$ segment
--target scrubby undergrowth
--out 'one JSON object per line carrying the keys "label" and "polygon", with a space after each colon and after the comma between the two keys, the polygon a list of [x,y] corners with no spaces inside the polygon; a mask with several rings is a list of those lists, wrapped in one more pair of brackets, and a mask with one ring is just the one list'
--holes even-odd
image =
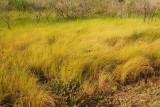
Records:
{"label": "scrubby undergrowth", "polygon": [[[4,105],[8,104],[12,105],[35,106],[54,106],[55,104],[58,106],[66,105],[71,106],[77,105],[81,106],[88,105],[111,105],[116,104],[113,99],[108,99],[118,90],[122,90],[122,86],[133,84],[144,80],[147,85],[150,78],[155,78],[152,80],[158,81],[160,73],[160,21],[143,23],[143,20],[139,18],[113,19],[108,18],[98,19],[79,20],[66,22],[60,22],[52,24],[40,23],[35,25],[31,24],[24,24],[23,27],[17,23],[10,31],[1,26],[0,35],[0,83],[0,104]],[[158,96],[158,93],[154,94]]]}

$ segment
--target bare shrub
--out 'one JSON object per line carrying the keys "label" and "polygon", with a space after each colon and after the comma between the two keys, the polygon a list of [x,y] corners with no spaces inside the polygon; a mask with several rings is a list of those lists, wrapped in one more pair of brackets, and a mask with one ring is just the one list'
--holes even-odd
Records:
{"label": "bare shrub", "polygon": [[108,1],[108,13],[112,15],[115,15],[120,12],[119,8],[120,10],[120,3],[116,0],[110,0],[112,1]]}
{"label": "bare shrub", "polygon": [[150,0],[150,4],[149,15],[149,19],[152,20],[153,20],[154,17],[157,12],[160,8],[160,1],[158,0]]}
{"label": "bare shrub", "polygon": [[9,4],[8,0],[1,0],[0,3],[0,21],[1,21],[7,24],[8,29],[11,29],[10,22],[11,24],[12,14],[10,13],[13,13],[9,11]]}
{"label": "bare shrub", "polygon": [[53,0],[46,0],[45,5],[44,11],[46,19],[46,20],[50,20],[49,19],[53,13],[54,12],[54,8],[53,10],[51,3]]}
{"label": "bare shrub", "polygon": [[28,6],[29,9],[36,18],[38,23],[39,23],[42,16],[42,12],[43,12],[46,1],[44,0],[27,0]]}
{"label": "bare shrub", "polygon": [[0,12],[1,12],[5,9],[8,4],[8,0],[1,0],[0,3]]}
{"label": "bare shrub", "polygon": [[78,17],[84,17],[89,11],[91,1],[90,3],[90,1],[82,0],[54,0],[56,1],[52,1],[52,3],[50,3],[52,7],[57,15],[58,18],[66,18],[68,19]]}
{"label": "bare shrub", "polygon": [[135,1],[135,2],[132,8],[134,8],[134,14],[137,13],[138,13],[142,14],[144,18],[144,23],[146,20],[148,16],[150,18],[148,19],[153,19],[153,18],[158,10],[160,9],[160,1],[158,0],[139,0]]}

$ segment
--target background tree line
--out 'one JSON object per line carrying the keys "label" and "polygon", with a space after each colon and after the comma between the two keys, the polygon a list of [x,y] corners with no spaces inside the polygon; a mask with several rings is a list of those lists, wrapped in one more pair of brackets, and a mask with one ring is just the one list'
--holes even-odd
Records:
{"label": "background tree line", "polygon": [[126,17],[134,15],[139,15],[144,16],[144,22],[148,16],[151,21],[160,8],[160,0],[0,0],[0,13],[1,13],[0,17],[1,21],[5,22],[8,26],[9,30],[10,28],[10,22],[12,15],[11,16],[11,11],[28,11],[34,15],[37,20],[38,23],[43,15],[41,14],[45,14],[47,21],[54,12],[58,18],[63,18],[67,19],[80,18],[92,16],[106,15],[113,16],[122,16]]}

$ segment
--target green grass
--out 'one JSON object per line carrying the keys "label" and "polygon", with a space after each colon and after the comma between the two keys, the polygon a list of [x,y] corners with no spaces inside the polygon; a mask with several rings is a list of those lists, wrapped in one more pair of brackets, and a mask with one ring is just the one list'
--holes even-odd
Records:
{"label": "green grass", "polygon": [[[160,64],[160,23],[158,18],[156,22],[150,22],[144,23],[142,18],[124,18],[120,19],[116,18],[97,18],[69,21],[62,21],[58,22],[52,21],[48,23],[43,19],[38,25],[33,17],[25,15],[26,16],[18,19],[12,22],[12,30],[8,30],[2,22],[0,28],[0,79],[0,103],[2,104],[6,101],[12,104],[29,105],[36,106],[48,104],[53,104],[54,98],[50,92],[46,91],[47,84],[53,84],[57,81],[61,81],[59,85],[52,85],[53,87],[62,87],[58,90],[67,90],[60,84],[62,83],[70,87],[79,84],[79,87],[86,93],[90,95],[96,93],[97,90],[105,92],[106,82],[107,81],[114,87],[116,83],[121,84],[129,84],[137,81],[145,77],[149,77],[155,74],[159,74]],[[45,81],[37,82],[41,80],[45,79],[46,84],[40,84]]]}

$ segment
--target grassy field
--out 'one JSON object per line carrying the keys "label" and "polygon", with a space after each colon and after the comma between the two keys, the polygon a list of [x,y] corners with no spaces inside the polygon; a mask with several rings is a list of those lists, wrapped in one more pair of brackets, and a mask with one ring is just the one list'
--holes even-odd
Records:
{"label": "grassy field", "polygon": [[[150,86],[149,82],[152,81],[152,85],[154,85],[154,91],[155,101],[146,103],[149,105],[159,104],[160,84],[159,78],[160,72],[160,23],[159,19],[152,22],[149,21],[144,23],[142,18],[97,18],[69,21],[61,21],[57,22],[53,21],[48,23],[43,20],[38,24],[32,19],[22,18],[16,19],[12,24],[12,29],[8,30],[4,23],[0,23],[0,98],[0,105],[10,105],[31,106],[35,107],[42,106],[59,106],[66,105],[70,106],[95,105],[99,105],[103,104],[108,105],[118,104],[109,99],[114,93],[124,89],[125,85],[127,87],[139,82],[143,82],[138,86],[134,86],[137,93],[137,87],[142,86],[145,90],[153,88],[146,88]],[[123,102],[117,105],[134,104],[134,102],[129,102],[127,103]],[[143,100],[140,99],[137,105],[142,104]],[[112,98],[120,102],[121,99]],[[149,91],[153,93],[153,90]],[[144,95],[150,95],[148,93]]]}

